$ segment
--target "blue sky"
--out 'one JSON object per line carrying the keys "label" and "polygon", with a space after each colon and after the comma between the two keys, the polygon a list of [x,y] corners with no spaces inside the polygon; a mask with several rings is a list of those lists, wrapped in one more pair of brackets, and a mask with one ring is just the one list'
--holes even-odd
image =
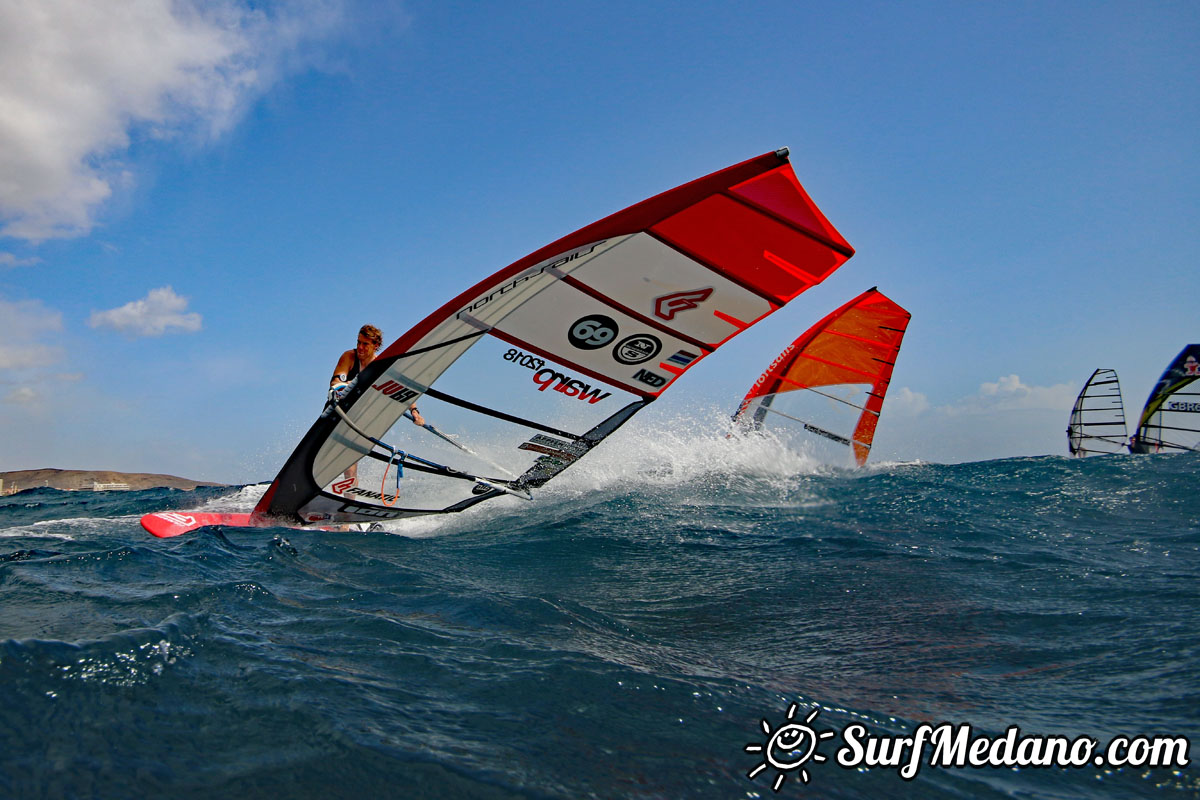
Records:
{"label": "blue sky", "polygon": [[229,482],[269,480],[319,411],[333,364],[364,321],[380,325],[389,341],[468,285],[566,233],[659,191],[785,145],[800,181],[858,253],[838,273],[698,366],[657,403],[671,412],[734,407],[765,365],[812,321],[874,284],[914,314],[876,440],[875,459],[958,461],[1065,452],[1063,429],[1075,393],[1096,366],[1118,369],[1131,416],[1171,356],[1200,335],[1196,310],[1200,105],[1200,6],[1188,2],[625,3],[144,2],[126,5],[49,1],[0,6],[0,470],[48,467],[158,472]]}

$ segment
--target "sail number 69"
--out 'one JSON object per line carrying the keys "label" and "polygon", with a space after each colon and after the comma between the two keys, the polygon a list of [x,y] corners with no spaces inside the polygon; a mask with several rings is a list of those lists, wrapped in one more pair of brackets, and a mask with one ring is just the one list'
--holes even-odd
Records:
{"label": "sail number 69", "polygon": [[568,332],[568,339],[574,347],[586,350],[593,350],[601,348],[613,342],[616,338],[619,331],[616,321],[605,315],[593,314],[582,318],[573,323]]}

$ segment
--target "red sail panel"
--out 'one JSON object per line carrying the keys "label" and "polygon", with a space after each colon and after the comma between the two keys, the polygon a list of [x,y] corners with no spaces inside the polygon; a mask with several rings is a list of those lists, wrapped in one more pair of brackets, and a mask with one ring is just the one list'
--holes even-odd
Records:
{"label": "red sail panel", "polygon": [[805,191],[792,171],[787,169],[778,169],[739,184],[731,189],[731,193],[779,216],[806,230],[816,237],[826,240],[830,245],[848,255],[853,252],[852,248],[829,222]]}
{"label": "red sail panel", "polygon": [[702,263],[713,265],[751,289],[781,304],[789,301],[809,287],[820,282],[844,262],[847,256],[824,241],[804,234],[792,225],[724,196],[713,196],[676,214],[651,228],[652,233]]}

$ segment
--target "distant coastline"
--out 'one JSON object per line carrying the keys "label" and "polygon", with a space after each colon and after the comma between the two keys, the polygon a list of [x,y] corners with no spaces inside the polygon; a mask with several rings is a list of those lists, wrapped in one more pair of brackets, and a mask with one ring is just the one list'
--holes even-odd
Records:
{"label": "distant coastline", "polygon": [[5,495],[34,488],[51,488],[70,491],[117,490],[139,490],[155,488],[167,488],[189,490],[202,486],[223,486],[227,484],[192,480],[171,475],[144,473],[130,473],[107,470],[72,470],[47,468],[40,469],[0,472],[0,494]]}

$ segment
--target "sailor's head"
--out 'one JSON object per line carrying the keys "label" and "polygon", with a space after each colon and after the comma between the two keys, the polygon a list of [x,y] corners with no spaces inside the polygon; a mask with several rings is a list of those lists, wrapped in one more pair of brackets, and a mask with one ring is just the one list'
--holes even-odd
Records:
{"label": "sailor's head", "polygon": [[382,345],[382,332],[376,327],[370,324],[362,326],[358,334],[356,350],[360,356],[371,355]]}

